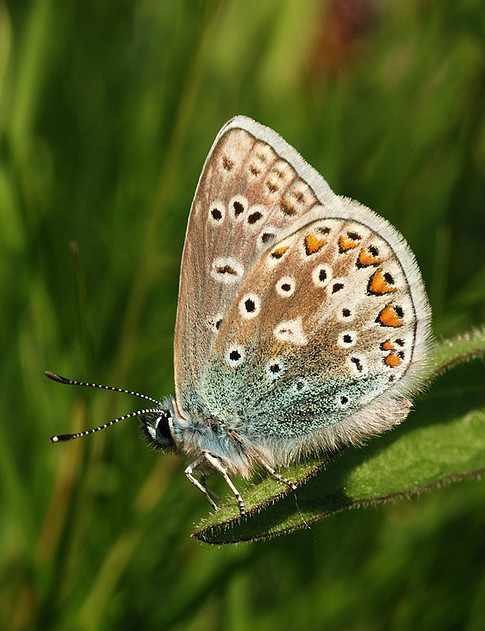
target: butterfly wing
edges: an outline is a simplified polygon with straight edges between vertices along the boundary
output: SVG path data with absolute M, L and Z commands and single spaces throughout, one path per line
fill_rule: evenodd
M 190 214 L 182 259 L 174 348 L 176 401 L 182 415 L 194 416 L 203 403 L 200 399 L 201 383 L 212 349 L 230 306 L 242 283 L 262 253 L 273 244 L 288 234 L 309 210 L 318 206 L 329 208 L 337 202 L 337 198 L 322 178 L 281 138 L 273 131 L 245 117 L 236 117 L 223 127 L 216 138 L 206 160 L 196 191 Z M 301 175 L 310 174 L 318 178 L 318 190 L 312 190 Z
M 406 417 L 410 404 L 406 397 L 425 358 L 428 346 L 430 311 L 420 274 L 413 256 L 401 235 L 386 221 L 358 203 L 334 195 L 319 174 L 306 164 L 297 152 L 272 131 L 244 118 L 237 118 L 221 131 L 205 165 L 192 210 L 184 253 L 176 335 L 177 402 L 183 414 L 199 420 L 214 418 L 236 433 L 249 451 L 258 451 L 274 462 L 283 462 L 296 452 L 351 443 L 384 430 Z
M 361 205 L 342 198 L 340 212 L 318 219 L 313 218 L 307 224 L 263 254 L 244 280 L 212 348 L 200 391 L 211 415 L 236 431 L 248 448 L 271 456 L 273 462 L 284 462 L 296 453 L 321 447 L 333 449 L 343 444 L 356 443 L 373 434 L 380 433 L 407 417 L 410 406 L 407 396 L 427 355 L 430 311 L 417 266 L 405 242 L 389 224 Z

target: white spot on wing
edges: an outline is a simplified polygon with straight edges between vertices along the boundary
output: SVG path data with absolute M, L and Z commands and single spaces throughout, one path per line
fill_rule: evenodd
M 266 217 L 266 208 L 262 205 L 258 204 L 256 205 L 252 205 L 248 210 L 246 214 L 246 223 L 247 227 L 259 230 L 264 221 Z
M 276 291 L 280 296 L 285 297 L 289 297 L 294 294 L 295 288 L 295 279 L 289 276 L 285 276 L 278 280 L 275 286 Z
M 261 307 L 261 303 L 260 299 L 258 295 L 254 293 L 249 293 L 244 295 L 241 299 L 239 303 L 239 311 L 242 317 L 246 319 L 250 319 L 255 317 L 259 314 Z
M 289 184 L 294 177 L 295 174 L 294 171 L 286 161 L 280 160 L 274 164 L 269 174 L 269 178 L 273 181 L 278 185 L 280 191 L 286 189 Z
M 217 176 L 226 178 L 231 177 L 236 171 L 240 169 L 242 163 L 248 156 L 252 147 L 254 140 L 252 136 L 245 131 L 240 129 L 233 129 L 224 138 L 221 157 L 229 161 L 231 167 L 230 170 L 221 169 L 217 164 Z
M 351 371 L 354 376 L 360 376 L 365 375 L 368 371 L 367 363 L 363 355 L 354 353 L 347 358 L 347 365 Z
M 361 243 L 369 237 L 371 233 L 369 229 L 364 226 L 360 223 L 352 223 L 348 224 L 344 224 L 344 230 L 343 234 L 354 233 L 361 238 L 356 240 Z
M 332 277 L 332 271 L 329 265 L 321 264 L 315 267 L 312 273 L 312 279 L 314 284 L 318 287 L 325 287 L 328 283 Z
M 338 337 L 338 345 L 342 348 L 350 348 L 354 346 L 357 340 L 357 333 L 354 331 L 345 331 L 340 333 Z
M 343 306 L 345 307 L 340 307 L 337 309 L 336 316 L 337 320 L 341 322 L 350 322 L 354 319 L 355 315 L 355 309 L 347 306 Z
M 237 196 L 232 197 L 229 203 L 228 207 L 228 211 L 231 218 L 237 221 L 241 221 L 245 215 L 248 208 L 248 199 L 240 195 L 235 195 Z
M 212 332 L 217 334 L 219 330 L 222 323 L 223 318 L 222 314 L 218 314 L 216 315 L 208 318 L 207 323 L 207 324 L 209 328 Z
M 228 284 L 233 284 L 239 282 L 244 273 L 244 267 L 236 260 L 230 257 L 218 257 L 212 262 L 211 271 L 211 275 L 216 281 Z
M 229 366 L 233 368 L 238 366 L 244 361 L 245 355 L 245 350 L 241 345 L 235 344 L 228 347 L 226 351 L 224 357 L 226 362 Z
M 258 238 L 258 242 L 257 245 L 259 249 L 265 248 L 266 247 L 270 247 L 275 241 L 277 237 L 279 231 L 275 227 L 271 225 L 266 225 L 263 229 L 261 233 Z
M 350 404 L 351 400 L 350 401 L 350 396 L 346 393 L 339 393 L 341 394 L 337 395 L 335 400 L 337 407 L 343 409 L 347 408 Z
M 274 335 L 278 340 L 289 343 L 301 346 L 307 344 L 307 338 L 304 333 L 302 325 L 302 319 L 300 316 L 299 318 L 292 320 L 281 322 L 274 328 Z
M 285 366 L 283 361 L 279 358 L 275 358 L 268 362 L 266 366 L 266 373 L 268 377 L 272 380 L 274 380 L 280 377 L 284 374 L 285 370 Z
M 217 201 L 212 202 L 209 207 L 209 211 L 208 215 L 209 223 L 215 226 L 219 226 L 223 224 L 225 217 L 226 212 L 224 203 L 219 200 L 215 200 Z

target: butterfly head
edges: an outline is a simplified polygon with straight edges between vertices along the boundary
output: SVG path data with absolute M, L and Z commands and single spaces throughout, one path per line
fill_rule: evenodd
M 50 379 L 59 383 L 76 386 L 101 389 L 118 392 L 140 398 L 151 404 L 149 407 L 125 414 L 94 428 L 75 433 L 54 435 L 50 438 L 52 443 L 64 442 L 91 435 L 114 425 L 123 420 L 135 417 L 140 419 L 142 433 L 147 442 L 152 446 L 163 451 L 173 451 L 177 449 L 173 434 L 174 402 L 169 398 L 162 402 L 156 399 L 138 392 L 105 385 L 69 379 L 47 370 L 44 374 Z
M 141 428 L 142 434 L 147 443 L 158 450 L 171 452 L 177 450 L 176 444 L 173 437 L 173 415 L 169 405 L 155 412 L 151 412 L 140 416 Z

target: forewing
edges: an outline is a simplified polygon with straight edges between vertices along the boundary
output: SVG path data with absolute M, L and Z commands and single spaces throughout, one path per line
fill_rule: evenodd
M 192 417 L 205 414 L 204 403 L 200 396 L 202 384 L 214 343 L 225 325 L 229 308 L 244 281 L 263 252 L 297 228 L 309 211 L 328 212 L 338 201 L 324 180 L 282 139 L 275 132 L 245 117 L 237 117 L 228 123 L 218 135 L 205 163 L 191 209 L 182 259 L 175 339 L 175 380 L 177 404 L 181 413 Z M 318 178 L 318 186 L 313 188 L 306 183 L 307 178 Z
M 430 311 L 422 280 L 413 255 L 402 236 L 388 222 L 360 204 L 334 195 L 322 177 L 273 131 L 241 116 L 222 128 L 207 159 L 192 206 L 183 256 L 175 341 L 176 398 L 180 413 L 196 421 L 212 420 L 237 434 L 249 453 L 252 448 L 275 462 L 283 462 L 296 452 L 356 442 L 400 422 L 410 409 L 407 396 L 426 358 L 429 343 Z

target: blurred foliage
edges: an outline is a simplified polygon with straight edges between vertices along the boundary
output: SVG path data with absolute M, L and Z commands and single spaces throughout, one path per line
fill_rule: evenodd
M 199 544 L 187 535 L 209 508 L 182 475 L 183 460 L 150 452 L 136 437 L 135 423 L 59 448 L 48 444 L 48 435 L 92 425 L 131 409 L 129 400 L 104 393 L 76 392 L 43 379 L 43 370 L 125 386 L 158 396 L 172 392 L 172 344 L 179 262 L 188 210 L 203 159 L 219 127 L 234 114 L 247 114 L 277 130 L 324 175 L 334 190 L 362 201 L 395 224 L 407 238 L 421 266 L 434 311 L 434 328 L 437 336 L 452 335 L 484 322 L 485 297 L 483 186 L 485 133 L 482 99 L 484 22 L 483 6 L 475 0 L 394 0 L 384 3 L 373 0 L 226 0 L 128 0 L 108 1 L 0 0 L 0 314 L 2 423 L 0 429 L 1 528 L 0 611 L 2 629 L 102 630 L 107 629 L 283 629 L 478 631 L 485 626 L 483 483 L 456 484 L 417 500 L 336 515 L 309 530 L 265 543 L 218 549 Z

